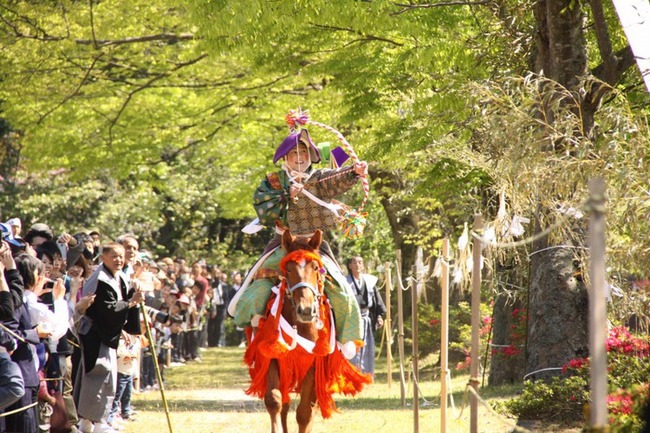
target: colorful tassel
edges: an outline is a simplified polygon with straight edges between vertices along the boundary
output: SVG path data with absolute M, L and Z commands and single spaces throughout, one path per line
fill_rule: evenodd
M 354 239 L 360 237 L 364 232 L 367 220 L 367 212 L 359 212 L 353 209 L 348 209 L 341 217 L 339 224 L 339 226 L 343 233 L 347 238 Z

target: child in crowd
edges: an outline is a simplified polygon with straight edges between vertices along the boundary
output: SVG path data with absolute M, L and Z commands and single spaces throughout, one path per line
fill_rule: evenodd
M 288 227 L 293 235 L 309 237 L 318 229 L 324 231 L 335 228 L 340 220 L 342 207 L 332 200 L 355 186 L 359 177 L 367 173 L 367 164 L 363 162 L 335 169 L 314 169 L 313 165 L 321 161 L 320 150 L 313 142 L 307 129 L 301 126 L 307 122 L 300 123 L 287 116 L 291 132 L 276 150 L 273 162 L 283 161 L 281 170 L 267 175 L 254 194 L 254 206 L 260 223 L 269 227 L 276 227 L 276 235 L 268 244 L 263 256 L 254 267 L 229 306 L 229 313 L 234 316 L 236 325 L 241 327 L 256 326 L 263 315 L 273 286 L 277 285 L 279 263 L 285 253 L 280 247 L 282 233 Z M 354 343 L 362 340 L 361 320 L 358 304 L 327 243 L 323 242 L 321 248 L 324 264 L 329 274 L 336 282 L 325 289 L 335 314 L 337 338 L 344 346 L 344 353 L 350 357 L 357 351 Z
M 107 420 L 108 424 L 114 427 L 119 424 L 118 419 L 129 420 L 132 416 L 131 397 L 133 389 L 133 380 L 138 370 L 138 357 L 141 347 L 141 340 L 140 336 L 133 336 L 123 331 L 118 345 L 117 354 L 118 358 L 117 363 L 117 388 L 110 412 Z

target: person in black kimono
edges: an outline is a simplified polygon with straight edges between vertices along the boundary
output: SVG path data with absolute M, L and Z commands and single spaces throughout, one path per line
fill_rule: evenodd
M 364 273 L 365 269 L 363 259 L 357 256 L 350 259 L 347 264 L 348 272 L 347 281 L 355 294 L 360 308 L 363 324 L 363 337 L 364 345 L 351 361 L 354 364 L 364 373 L 371 373 L 374 378 L 375 356 L 375 349 L 374 330 L 383 327 L 383 316 L 386 312 L 386 308 L 383 300 L 376 286 L 378 278 L 372 275 Z
M 122 330 L 134 335 L 140 334 L 139 312 L 138 307 L 144 298 L 141 292 L 133 289 L 127 292 L 125 277 L 121 270 L 124 265 L 124 247 L 116 242 L 104 246 L 102 250 L 102 264 L 96 270 L 83 287 L 83 296 L 95 293 L 94 301 L 80 321 L 78 330 L 82 351 L 81 365 L 77 374 L 74 393 L 80 419 L 79 428 L 84 433 L 101 433 L 114 431 L 106 422 L 115 395 L 117 374 L 117 357 L 116 352 Z

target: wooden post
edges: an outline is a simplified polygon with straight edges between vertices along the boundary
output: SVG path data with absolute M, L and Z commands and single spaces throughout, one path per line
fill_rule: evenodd
M 471 321 L 472 333 L 471 352 L 470 375 L 469 383 L 477 392 L 479 384 L 478 378 L 479 370 L 479 341 L 480 319 L 480 306 L 481 298 L 480 294 L 481 286 L 481 257 L 482 243 L 480 239 L 473 237 L 473 259 L 472 282 L 471 311 Z M 473 392 L 470 397 L 470 433 L 478 433 L 478 399 Z M 473 232 L 481 236 L 483 227 L 482 222 L 482 218 L 480 214 L 476 214 L 474 218 Z
M 390 262 L 385 262 L 385 271 L 386 291 L 385 295 L 386 317 L 384 325 L 384 329 L 387 345 L 387 385 L 390 390 L 392 383 L 392 327 L 391 304 L 392 277 L 391 275 Z
M 441 286 L 441 341 L 440 358 L 441 368 L 440 373 L 441 389 L 440 406 L 441 410 L 440 429 L 440 433 L 446 433 L 447 429 L 447 377 L 449 376 L 448 363 L 448 328 L 449 314 L 448 310 L 449 302 L 449 238 L 444 238 L 442 245 L 442 256 L 441 261 L 442 265 Z
M 413 385 L 413 402 L 414 424 L 413 433 L 419 433 L 419 397 L 418 393 L 419 389 L 418 350 L 419 352 L 418 341 L 418 295 L 417 284 L 412 284 L 410 290 L 411 290 L 412 312 L 412 361 Z M 413 277 L 416 278 L 417 274 L 417 267 L 413 265 L 412 272 Z
M 403 288 L 401 272 L 401 250 L 397 250 L 397 264 L 396 268 L 397 286 L 397 297 L 398 319 L 398 348 L 400 364 L 400 382 L 401 404 L 402 408 L 406 406 L 406 387 L 404 371 L 404 335 L 403 312 Z
M 608 430 L 607 395 L 607 355 L 606 350 L 607 328 L 606 306 L 605 251 L 606 246 L 605 197 L 606 186 L 604 178 L 594 178 L 589 181 L 590 203 L 591 210 L 589 234 L 589 244 L 591 260 L 591 289 L 589 294 L 590 348 L 591 361 L 590 376 L 591 407 L 590 414 L 590 432 L 603 432 Z

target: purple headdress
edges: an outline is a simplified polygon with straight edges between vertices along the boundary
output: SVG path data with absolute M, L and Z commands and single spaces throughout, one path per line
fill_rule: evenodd
M 274 156 L 273 163 L 275 163 L 286 155 L 302 141 L 308 144 L 312 163 L 317 163 L 321 161 L 321 154 L 319 149 L 313 142 L 308 131 L 304 126 L 309 120 L 308 112 L 299 110 L 295 111 L 291 110 L 285 117 L 291 133 L 286 137 L 282 143 L 277 149 Z

